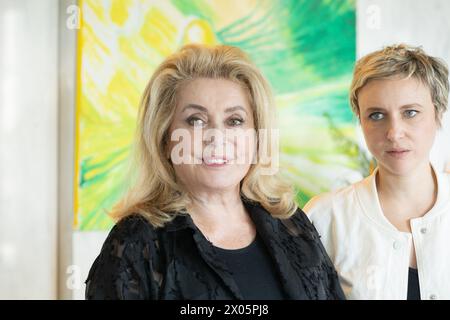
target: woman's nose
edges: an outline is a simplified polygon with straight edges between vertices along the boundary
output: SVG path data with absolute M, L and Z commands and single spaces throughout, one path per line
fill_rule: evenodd
M 404 131 L 404 127 L 402 121 L 398 119 L 394 119 L 389 122 L 389 126 L 387 130 L 387 139 L 391 141 L 395 141 L 400 139 L 404 137 L 405 133 Z
M 220 145 L 224 144 L 225 140 L 225 130 L 217 128 L 218 127 L 209 127 L 204 134 L 204 138 L 203 140 L 208 144 Z

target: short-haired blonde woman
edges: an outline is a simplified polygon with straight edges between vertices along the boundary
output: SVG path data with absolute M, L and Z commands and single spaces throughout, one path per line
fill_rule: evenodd
M 393 45 L 367 55 L 356 62 L 350 95 L 352 109 L 359 119 L 367 146 L 376 160 L 378 166 L 371 175 L 362 181 L 337 191 L 315 197 L 304 208 L 321 236 L 322 241 L 339 274 L 341 284 L 348 299 L 450 299 L 450 256 L 447 252 L 450 241 L 450 175 L 431 165 L 429 154 L 443 114 L 447 108 L 449 88 L 447 65 L 440 59 L 427 55 L 422 49 L 405 45 Z
M 190 44 L 168 58 L 158 67 L 145 90 L 138 117 L 137 144 L 139 170 L 136 185 L 116 208 L 112 215 L 120 219 L 111 231 L 91 269 L 87 280 L 86 298 L 92 299 L 344 299 L 335 270 L 308 218 L 295 204 L 291 188 L 270 171 L 272 150 L 271 127 L 273 105 L 269 85 L 258 70 L 239 49 L 227 46 L 208 47 Z M 247 134 L 247 132 L 266 130 L 266 134 Z M 261 161 L 261 150 L 265 150 L 265 161 Z

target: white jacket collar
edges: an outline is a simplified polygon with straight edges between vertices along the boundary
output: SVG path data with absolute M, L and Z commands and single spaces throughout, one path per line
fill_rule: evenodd
M 391 233 L 397 233 L 399 232 L 387 219 L 383 213 L 381 207 L 377 191 L 376 180 L 376 175 L 378 172 L 378 166 L 372 174 L 363 180 L 356 184 L 354 186 L 357 198 L 364 213 L 366 215 L 372 220 L 387 231 Z M 437 171 L 435 167 L 431 165 L 436 176 L 438 189 L 436 202 L 432 208 L 422 217 L 414 219 L 412 220 L 423 219 L 422 221 L 434 219 L 444 212 L 450 210 L 450 181 L 449 179 L 450 175 L 443 173 Z

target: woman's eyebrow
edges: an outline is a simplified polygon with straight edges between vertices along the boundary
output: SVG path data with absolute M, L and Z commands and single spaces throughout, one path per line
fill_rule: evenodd
M 368 113 L 368 112 L 372 113 L 373 112 L 377 112 L 387 110 L 381 107 L 369 107 L 371 108 L 368 108 L 364 111 Z
M 208 109 L 200 105 L 196 104 L 188 104 L 182 109 L 182 113 L 183 112 L 189 109 L 193 109 L 198 110 L 205 113 L 208 113 Z M 225 109 L 226 114 L 227 113 L 230 113 L 235 111 L 240 110 L 247 114 L 247 112 L 244 107 L 240 106 L 235 106 Z
M 235 107 L 230 107 L 226 109 L 225 110 L 226 113 L 230 113 L 238 110 L 241 110 L 247 114 L 247 112 L 244 107 L 240 106 L 233 106 Z
M 410 104 L 406 104 L 402 106 L 401 105 L 401 109 L 414 108 L 422 108 L 424 107 L 420 104 L 416 103 L 412 103 Z
M 186 111 L 188 109 L 195 109 L 205 113 L 209 113 L 208 112 L 207 108 L 204 107 L 200 105 L 194 104 L 189 104 L 185 106 L 182 110 L 182 112 Z
M 417 103 L 407 103 L 409 104 L 402 105 L 399 109 L 404 110 L 402 109 L 415 108 L 424 108 L 421 104 Z M 381 107 L 371 107 L 366 109 L 366 112 L 374 112 L 387 110 Z

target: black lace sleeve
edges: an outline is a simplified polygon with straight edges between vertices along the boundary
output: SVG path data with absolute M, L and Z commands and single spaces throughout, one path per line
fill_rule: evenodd
M 107 238 L 99 255 L 94 262 L 90 270 L 86 283 L 86 299 L 158 299 L 159 286 L 161 282 L 159 274 L 156 270 L 152 257 L 157 257 L 157 242 L 154 230 L 141 216 L 131 216 L 124 219 L 114 226 Z
M 322 281 L 324 281 L 325 295 L 324 299 L 329 300 L 345 300 L 346 298 L 339 281 L 339 276 L 335 268 L 333 263 L 325 249 L 320 239 L 320 236 L 313 224 L 309 220 L 306 215 L 303 211 L 299 209 L 295 215 L 294 219 L 300 227 L 316 244 L 322 258 L 321 269 L 323 270 Z
M 317 240 L 318 246 L 325 260 L 324 267 L 327 273 L 328 278 L 328 282 L 327 299 L 330 300 L 345 300 L 346 298 L 340 283 L 339 276 L 332 261 L 329 256 L 324 247 L 320 239 L 320 236 L 313 224 L 306 218 L 306 214 L 303 213 L 303 217 L 307 220 L 311 229 Z

